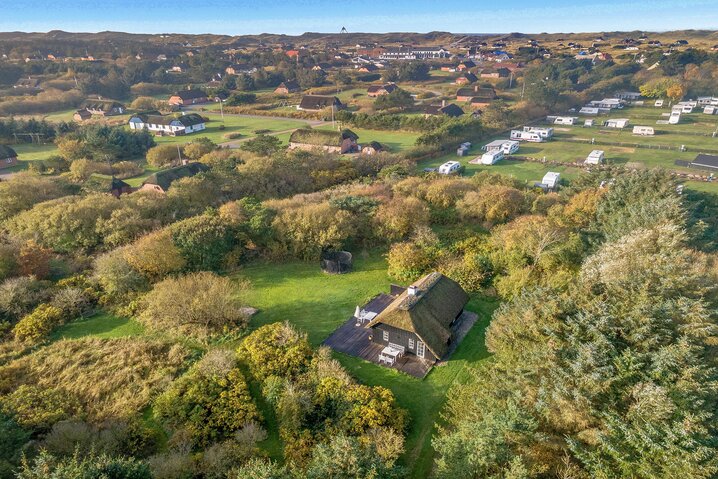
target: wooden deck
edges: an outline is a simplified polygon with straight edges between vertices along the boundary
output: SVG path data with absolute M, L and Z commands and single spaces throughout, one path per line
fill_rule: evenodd
M 385 346 L 368 340 L 372 330 L 364 328 L 365 325 L 356 326 L 357 318 L 351 317 L 328 337 L 323 343 L 336 351 L 360 358 L 385 367 L 390 367 L 415 377 L 422 378 L 426 376 L 435 362 L 422 359 L 409 352 L 397 360 L 394 365 L 390 366 L 385 363 L 379 363 L 379 354 Z M 380 294 L 364 306 L 365 310 L 378 313 L 384 310 L 393 300 L 392 295 Z

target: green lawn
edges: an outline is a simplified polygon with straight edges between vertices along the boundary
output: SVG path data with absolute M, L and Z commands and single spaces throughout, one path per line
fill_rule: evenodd
M 322 272 L 318 263 L 291 262 L 279 265 L 275 264 L 259 264 L 248 266 L 238 273 L 239 277 L 248 279 L 252 286 L 249 291 L 245 292 L 243 298 L 248 305 L 260 310 L 251 320 L 250 328 L 255 329 L 260 326 L 279 321 L 290 321 L 301 329 L 307 332 L 312 345 L 317 346 L 338 326 L 352 315 L 356 306 L 363 304 L 380 292 L 388 291 L 390 281 L 386 274 L 386 261 L 378 254 L 365 259 L 355 256 L 354 271 L 346 275 L 329 275 Z
M 243 138 L 255 136 L 254 130 L 268 130 L 271 132 L 277 132 L 299 128 L 304 126 L 308 123 L 301 120 L 266 118 L 260 118 L 225 115 L 224 121 L 219 114 L 202 112 L 202 115 L 207 117 L 211 120 L 206 125 L 206 130 L 185 136 L 175 136 L 155 137 L 155 141 L 159 144 L 183 144 L 197 138 L 207 137 L 216 143 L 230 141 L 224 136 L 227 134 L 237 132 L 241 133 Z M 221 131 L 220 126 L 224 125 L 225 129 Z
M 372 141 L 377 141 L 386 147 L 391 152 L 396 153 L 404 151 L 413 147 L 417 139 L 420 134 L 415 132 L 397 131 L 375 130 L 356 128 L 349 128 L 359 136 L 359 144 L 366 144 Z M 331 125 L 320 126 L 319 129 L 332 129 Z
M 116 316 L 105 312 L 104 312 L 88 318 L 75 320 L 62 326 L 52 333 L 51 339 L 55 340 L 62 339 L 76 339 L 88 336 L 92 336 L 102 338 L 113 338 L 131 336 L 138 336 L 144 334 L 144 329 L 142 325 L 135 320 Z
M 363 304 L 376 294 L 387 291 L 391 281 L 386 274 L 386 262 L 380 255 L 374 254 L 367 258 L 355 258 L 354 272 L 346 275 L 334 276 L 323 274 L 317 263 L 256 264 L 245 268 L 237 276 L 251 280 L 252 288 L 243 295 L 246 303 L 261 310 L 251 321 L 250 330 L 275 321 L 289 321 L 308 333 L 310 342 L 315 346 L 319 344 L 352 315 L 355 306 Z M 447 363 L 437 367 L 423 380 L 346 355 L 335 353 L 340 362 L 362 383 L 387 387 L 395 394 L 399 405 L 409 411 L 410 419 L 405 453 L 401 461 L 410 471 L 410 478 L 426 478 L 434 461 L 431 438 L 447 393 L 452 384 L 469 379 L 470 369 L 489 356 L 484 344 L 484 332 L 496 303 L 474 297 L 468 308 L 480 314 L 480 319 Z M 274 433 L 270 437 L 263 446 L 270 456 L 280 458 L 281 444 Z M 262 408 L 264 414 L 270 413 L 270 427 L 274 420 L 269 408 Z

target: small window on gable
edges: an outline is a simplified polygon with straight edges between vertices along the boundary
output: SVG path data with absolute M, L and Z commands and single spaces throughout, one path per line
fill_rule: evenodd
M 410 349 L 414 349 L 415 343 L 414 339 L 409 339 L 408 342 L 408 348 Z

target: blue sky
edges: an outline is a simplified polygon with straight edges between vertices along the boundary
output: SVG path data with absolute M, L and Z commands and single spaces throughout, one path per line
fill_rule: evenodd
M 144 33 L 196 33 L 253 34 L 265 32 L 295 34 L 306 32 L 338 32 L 342 26 L 353 32 L 431 31 L 438 30 L 462 33 L 500 33 L 516 31 L 531 33 L 629 30 L 718 29 L 718 0 L 477 0 L 469 1 L 447 0 L 263 0 L 259 1 L 237 0 L 53 0 L 0 0 L 0 31 L 46 31 L 55 29 L 89 32 L 108 30 Z

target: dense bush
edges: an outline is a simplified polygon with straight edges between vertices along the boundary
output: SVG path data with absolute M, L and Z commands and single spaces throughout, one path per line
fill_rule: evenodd
M 157 283 L 143 299 L 143 308 L 139 319 L 151 329 L 203 339 L 227 334 L 237 334 L 245 327 L 249 318 L 237 293 L 240 287 L 228 279 L 209 272 L 198 272 L 174 278 L 169 278 Z M 178 295 L 179 291 L 192 293 Z

